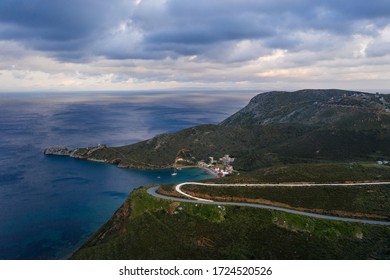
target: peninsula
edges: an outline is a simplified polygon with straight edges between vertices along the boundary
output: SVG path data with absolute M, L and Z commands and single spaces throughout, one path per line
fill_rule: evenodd
M 186 193 L 196 197 L 217 201 L 235 201 L 260 203 L 322 214 L 347 217 L 345 221 L 331 221 L 268 209 L 254 209 L 247 207 L 213 205 L 174 201 L 151 196 L 145 187 L 134 191 L 112 218 L 78 251 L 72 258 L 112 259 L 125 258 L 164 259 L 225 259 L 229 258 L 246 259 L 313 259 L 343 259 L 390 258 L 390 229 L 386 222 L 375 224 L 352 223 L 347 220 L 355 217 L 385 221 L 390 220 L 390 176 L 390 97 L 386 95 L 340 90 L 303 90 L 294 92 L 267 92 L 255 96 L 246 107 L 217 125 L 201 125 L 170 134 L 161 134 L 149 140 L 122 147 L 110 147 L 103 145 L 86 148 L 47 148 L 45 154 L 70 156 L 76 158 L 111 163 L 123 168 L 156 169 L 199 165 L 229 176 L 211 180 L 205 185 L 186 185 Z M 172 185 L 159 186 L 158 194 L 174 196 L 181 196 Z M 211 183 L 220 183 L 221 187 L 207 187 Z M 254 186 L 266 182 L 271 186 Z M 223 187 L 222 184 L 233 185 L 238 187 Z M 380 184 L 369 184 L 372 182 L 384 182 Z M 316 186 L 320 183 L 329 185 Z

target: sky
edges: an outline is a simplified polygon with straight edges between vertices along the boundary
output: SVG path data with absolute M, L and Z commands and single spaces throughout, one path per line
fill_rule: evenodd
M 379 89 L 390 90 L 390 1 L 383 0 L 214 0 L 19 0 L 0 0 L 0 91 L 136 90 L 201 88 L 208 89 L 292 90 L 306 88 L 337 88 L 359 90 Z

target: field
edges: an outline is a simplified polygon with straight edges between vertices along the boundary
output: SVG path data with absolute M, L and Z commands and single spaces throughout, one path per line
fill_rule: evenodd
M 263 187 L 234 187 L 212 186 L 186 185 L 181 190 L 194 196 L 219 201 L 234 201 L 259 203 L 313 212 L 342 216 L 361 217 L 367 217 L 385 219 L 390 219 L 390 185 L 366 186 L 299 186 L 289 187 L 285 186 Z
M 377 226 L 329 221 L 305 217 L 268 210 L 255 209 L 244 207 L 229 207 L 173 202 L 152 197 L 146 193 L 146 187 L 134 191 L 128 199 L 108 223 L 103 226 L 88 242 L 73 255 L 71 259 L 390 259 L 390 227 Z

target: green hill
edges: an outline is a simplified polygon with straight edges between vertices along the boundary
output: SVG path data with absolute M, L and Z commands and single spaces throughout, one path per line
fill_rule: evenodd
M 235 169 L 249 171 L 280 164 L 290 164 L 335 161 L 341 162 L 350 161 L 372 161 L 390 159 L 390 97 L 385 95 L 337 90 L 303 90 L 294 92 L 269 92 L 260 94 L 253 98 L 247 106 L 218 125 L 203 125 L 190 128 L 175 133 L 159 135 L 149 140 L 123 147 L 104 147 L 97 149 L 79 149 L 75 155 L 76 157 L 102 160 L 117 164 L 121 167 L 140 168 L 171 168 L 179 151 L 185 149 L 190 151 L 195 160 L 206 160 L 209 156 L 218 157 L 228 154 L 236 156 Z
M 381 128 L 382 121 L 382 117 L 389 122 L 390 110 L 390 97 L 386 95 L 372 94 L 360 92 L 337 90 L 301 90 L 294 92 L 268 92 L 255 96 L 246 107 L 222 122 L 223 125 L 261 125 L 283 123 L 295 123 L 320 126 L 325 127 L 353 129 L 364 129 Z
M 170 134 L 162 134 L 143 142 L 121 147 L 99 147 L 71 150 L 71 156 L 85 159 L 100 160 L 131 168 L 171 168 L 177 155 L 184 156 L 191 161 L 220 157 L 227 153 L 235 157 L 234 168 L 240 170 L 240 175 L 214 179 L 221 183 L 295 182 L 340 182 L 390 179 L 390 165 L 375 163 L 379 160 L 383 162 L 390 159 L 390 98 L 384 95 L 338 90 L 304 90 L 293 92 L 271 92 L 259 94 L 251 100 L 247 106 L 217 125 L 201 125 Z M 72 259 L 390 259 L 390 227 L 322 220 L 270 210 L 253 209 L 248 207 L 205 205 L 165 200 L 149 196 L 144 187 L 131 193 L 123 205 L 103 227 L 73 255 Z M 257 189 L 225 188 L 215 189 L 213 194 L 208 188 L 191 190 L 198 194 L 219 196 L 227 200 L 255 198 L 273 203 L 284 203 L 296 208 L 303 208 L 313 211 L 343 215 L 361 216 L 379 215 L 387 220 L 389 216 L 389 186 L 365 188 L 323 187 L 314 186 L 309 188 L 267 188 Z M 173 192 L 173 185 L 164 185 L 159 189 L 167 192 Z M 58 153 L 69 154 L 69 150 L 60 149 Z
M 102 228 L 72 256 L 72 259 L 186 259 L 190 260 L 199 259 L 382 259 L 390 259 L 390 234 L 389 227 L 340 222 L 317 219 L 274 211 L 242 207 L 207 205 L 188 203 L 180 203 L 156 198 L 147 194 L 145 187 L 132 192 L 124 204 Z

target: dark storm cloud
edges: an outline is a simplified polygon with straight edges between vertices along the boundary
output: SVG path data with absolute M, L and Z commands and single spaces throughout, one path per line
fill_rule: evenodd
M 139 58 L 146 53 L 148 58 L 153 52 L 154 57 L 175 57 L 183 55 L 189 56 L 194 55 L 203 56 L 208 59 L 221 61 L 220 52 L 226 53 L 226 47 L 242 40 L 257 40 L 262 42 L 264 46 L 271 49 L 278 48 L 295 51 L 306 48 L 306 42 L 299 38 L 301 34 L 307 32 L 320 32 L 343 37 L 347 40 L 351 36 L 357 34 L 369 34 L 375 36 L 378 30 L 387 25 L 390 14 L 390 5 L 388 1 L 375 0 L 370 2 L 359 0 L 337 1 L 333 0 L 323 1 L 299 0 L 295 1 L 285 0 L 272 1 L 252 0 L 230 0 L 218 1 L 200 0 L 196 1 L 188 0 L 171 0 L 159 5 L 155 3 L 160 1 L 143 0 L 134 10 L 132 15 L 133 25 L 137 27 L 144 37 L 141 43 L 144 54 L 138 52 Z M 323 45 L 327 45 L 330 43 L 325 41 Z M 129 56 L 136 55 L 130 52 Z
M 85 48 L 89 45 L 90 41 L 96 39 L 98 34 L 109 25 L 114 23 L 115 17 L 121 18 L 121 10 L 120 8 L 124 1 L 119 0 L 109 1 L 79 0 L 2 0 L 0 3 L 0 39 L 21 41 L 26 47 L 39 50 L 51 52 L 56 56 L 72 56 L 75 54 L 85 54 Z
M 147 42 L 166 43 L 191 44 L 211 44 L 222 41 L 234 40 L 251 39 L 268 37 L 275 33 L 268 19 L 262 14 L 256 14 L 246 8 L 242 8 L 238 11 L 231 8 L 227 11 L 221 10 L 222 6 L 210 5 L 210 1 L 202 1 L 198 2 L 190 1 L 180 1 L 180 6 L 186 3 L 186 8 L 179 9 L 176 7 L 167 7 L 166 15 L 167 19 L 165 26 L 151 31 L 146 38 Z M 173 5 L 177 2 L 172 1 L 169 5 Z
M 390 14 L 390 5 L 388 1 L 373 1 L 369 2 L 359 0 L 333 1 L 335 0 L 321 1 L 302 0 L 292 1 L 283 0 L 273 1 L 250 0 L 244 1 L 172 0 L 167 2 L 165 10 L 164 22 L 152 30 L 145 29 L 146 32 L 150 31 L 149 38 L 158 42 L 195 43 L 213 43 L 217 41 L 247 39 L 258 39 L 270 37 L 276 34 L 287 34 L 292 31 L 313 29 L 328 30 L 332 32 L 351 32 L 355 22 L 367 19 L 374 20 L 376 24 L 381 24 L 380 19 L 386 19 Z M 139 15 L 140 22 L 149 20 Z M 381 23 L 389 23 L 387 19 Z
M 234 43 L 244 40 L 257 40 L 270 49 L 278 48 L 292 50 L 305 48 L 305 43 L 298 34 L 317 31 L 347 38 L 355 34 L 368 34 L 375 36 L 379 29 L 384 27 L 389 23 L 390 11 L 390 2 L 386 0 L 347 0 L 341 1 L 337 0 L 298 0 L 294 1 L 286 0 L 265 1 L 261 0 L 227 0 L 221 1 L 199 0 L 169 0 L 165 1 L 151 0 L 136 1 L 126 0 L 69 0 L 65 1 L 55 0 L 1 0 L 0 5 L 0 39 L 20 42 L 26 47 L 42 51 L 61 60 L 74 60 L 97 56 L 119 59 L 133 58 L 138 59 L 159 59 L 167 57 L 176 58 L 180 56 L 203 55 L 205 59 L 224 59 L 216 55 L 219 48 L 229 46 L 234 47 Z
M 390 5 L 389 1 L 385 0 L 379 0 L 367 1 L 359 0 L 353 1 L 349 0 L 345 1 L 331 0 L 327 0 L 323 1 L 320 1 L 322 4 L 337 13 L 343 14 L 345 18 L 356 19 L 362 19 L 362 18 L 366 19 L 385 18 L 390 15 Z

